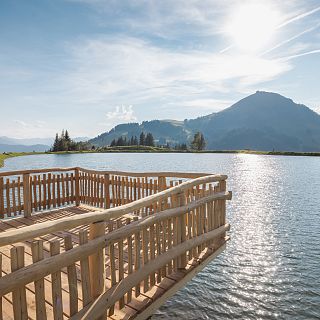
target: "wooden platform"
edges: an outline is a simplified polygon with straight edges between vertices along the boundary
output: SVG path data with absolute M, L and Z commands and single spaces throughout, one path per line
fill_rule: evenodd
M 199 257 L 190 261 L 185 270 L 180 270 L 165 277 L 148 291 L 144 292 L 143 284 L 140 288 L 141 293 L 137 298 L 133 289 L 131 302 L 125 301 L 125 307 L 119 310 L 118 303 L 115 306 L 115 313 L 109 318 L 114 319 L 127 319 L 139 316 L 145 318 L 150 315 L 173 294 L 182 287 L 198 272 L 202 269 L 216 256 L 224 250 L 224 244 L 217 250 L 206 248 Z M 29 217 L 23 217 L 11 218 L 0 221 L 0 232 L 17 229 L 36 224 L 41 222 L 58 220 L 63 217 L 71 217 L 75 215 L 80 215 L 84 213 L 101 211 L 102 210 L 90 206 L 82 205 L 78 207 L 69 207 L 36 214 Z M 50 257 L 50 242 L 59 240 L 62 253 L 65 249 L 64 239 L 71 236 L 74 246 L 79 245 L 79 240 L 78 236 L 80 229 L 84 230 L 88 229 L 88 226 L 83 226 L 64 232 L 56 232 L 39 238 L 44 241 L 44 258 Z M 0 255 L 2 255 L 2 274 L 3 276 L 11 272 L 10 249 L 15 246 L 24 246 L 26 258 L 25 265 L 32 265 L 31 242 L 27 241 L 26 242 L 2 247 L 0 249 Z M 61 273 L 63 309 L 64 319 L 68 319 L 70 314 L 68 275 L 65 267 Z M 27 304 L 29 319 L 36 319 L 35 306 L 35 288 L 33 283 L 26 285 Z M 47 319 L 53 319 L 53 305 L 51 291 L 51 275 L 45 278 L 45 292 L 46 300 Z M 12 301 L 12 294 L 10 293 L 2 297 L 2 312 L 4 320 L 14 319 Z M 111 288 L 110 264 L 109 253 L 106 249 L 106 259 L 105 263 L 106 269 L 106 288 Z M 77 286 L 81 289 L 81 280 L 79 263 L 76 264 L 77 280 Z M 124 242 L 124 274 L 128 273 L 127 257 Z M 125 225 L 128 218 L 121 218 L 118 223 L 115 219 L 115 225 Z M 79 310 L 83 307 L 83 303 L 81 294 L 79 294 L 78 301 Z M 116 261 L 118 258 L 118 251 L 115 246 L 115 253 Z M 82 293 L 79 288 L 78 292 Z

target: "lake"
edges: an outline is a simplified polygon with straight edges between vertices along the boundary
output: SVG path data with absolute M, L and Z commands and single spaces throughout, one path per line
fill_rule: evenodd
M 13 158 L 6 160 L 5 165 L 0 171 L 35 168 L 81 166 L 85 168 L 134 171 L 193 171 L 228 174 L 228 190 L 233 190 L 233 200 L 228 203 L 227 216 L 231 226 L 231 240 L 228 244 L 227 249 L 222 255 L 212 262 L 185 287 L 170 299 L 151 319 L 159 319 L 175 318 L 186 319 L 320 319 L 320 158 L 312 157 L 296 157 L 232 154 L 132 154 L 109 153 L 103 154 L 43 155 Z

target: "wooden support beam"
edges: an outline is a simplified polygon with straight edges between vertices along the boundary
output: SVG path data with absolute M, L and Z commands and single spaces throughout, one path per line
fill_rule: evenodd
M 105 291 L 105 286 L 105 248 L 98 248 L 96 252 L 89 257 L 89 268 L 90 272 L 91 290 L 92 297 L 95 298 Z M 98 222 L 90 225 L 89 238 L 91 240 L 105 235 L 105 229 L 106 225 L 105 222 Z

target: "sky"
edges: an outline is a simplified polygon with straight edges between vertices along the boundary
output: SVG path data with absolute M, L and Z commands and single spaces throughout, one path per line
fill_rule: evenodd
M 18 138 L 53 137 L 57 132 L 67 128 L 73 137 L 85 136 L 93 137 L 111 129 L 115 124 L 158 119 L 178 119 L 194 118 L 222 110 L 242 98 L 259 90 L 276 92 L 308 106 L 320 114 L 320 0 L 312 0 L 148 0 L 0 0 L 0 135 Z

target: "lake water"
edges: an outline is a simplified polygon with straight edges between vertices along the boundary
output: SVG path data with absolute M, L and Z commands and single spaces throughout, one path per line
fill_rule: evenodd
M 0 171 L 46 167 L 56 167 L 79 166 L 95 169 L 138 171 L 195 171 L 228 174 L 228 189 L 233 191 L 233 199 L 228 204 L 227 210 L 228 220 L 231 224 L 231 240 L 228 244 L 227 249 L 222 255 L 211 263 L 186 286 L 168 301 L 151 319 L 159 319 L 320 319 L 320 158 L 312 157 L 292 157 L 234 154 L 83 154 L 79 155 L 40 155 L 9 159 Z

